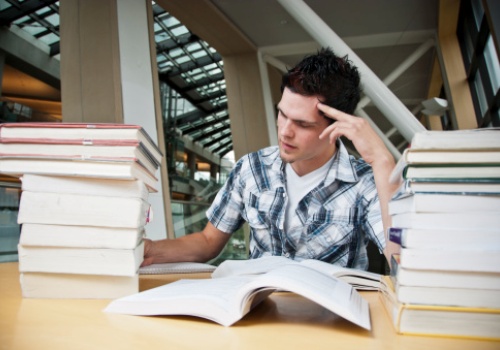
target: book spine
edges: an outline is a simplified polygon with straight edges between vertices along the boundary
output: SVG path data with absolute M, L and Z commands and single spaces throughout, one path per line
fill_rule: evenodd
M 400 245 L 403 245 L 403 240 L 404 230 L 400 228 L 390 227 L 388 230 L 389 241 L 396 243 Z

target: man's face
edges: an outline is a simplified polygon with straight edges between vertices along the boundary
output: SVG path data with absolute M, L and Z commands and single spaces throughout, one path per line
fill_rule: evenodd
M 291 163 L 294 170 L 300 176 L 304 175 L 322 166 L 326 161 L 332 157 L 335 151 L 335 146 L 330 144 L 328 138 L 320 140 L 319 135 L 329 124 L 326 118 L 320 114 L 317 105 L 319 101 L 317 96 L 304 96 L 290 91 L 285 87 L 281 100 L 278 105 L 278 117 L 277 121 L 278 131 L 278 137 L 281 157 L 283 161 Z

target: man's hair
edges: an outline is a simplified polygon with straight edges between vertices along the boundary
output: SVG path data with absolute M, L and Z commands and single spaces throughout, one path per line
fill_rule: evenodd
M 337 109 L 349 114 L 353 114 L 360 99 L 360 78 L 357 68 L 345 57 L 337 57 L 330 48 L 322 48 L 317 54 L 304 57 L 296 66 L 290 69 L 282 76 L 281 93 L 286 87 L 293 92 L 306 96 L 318 96 L 321 102 L 329 106 Z

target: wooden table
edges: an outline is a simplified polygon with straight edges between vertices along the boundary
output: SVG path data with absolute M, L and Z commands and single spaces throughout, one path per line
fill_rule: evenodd
M 66 350 L 89 349 L 161 349 L 289 349 L 378 349 L 382 350 L 397 349 L 441 349 L 500 349 L 500 342 L 400 335 L 395 333 L 379 301 L 377 292 L 361 292 L 362 296 L 369 301 L 372 321 L 372 330 L 368 331 L 356 326 L 302 297 L 289 293 L 275 293 L 232 327 L 224 327 L 212 322 L 192 317 L 143 317 L 102 313 L 109 300 L 22 299 L 21 295 L 17 263 L 2 263 L 0 267 L 0 350 L 62 349 Z M 141 276 L 141 291 L 177 279 L 184 275 L 166 276 Z

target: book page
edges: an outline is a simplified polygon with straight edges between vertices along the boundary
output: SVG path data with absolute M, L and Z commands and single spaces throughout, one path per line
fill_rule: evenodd
M 217 268 L 214 266 L 209 264 L 190 262 L 180 262 L 178 263 L 168 263 L 154 264 L 147 266 L 141 267 L 139 270 L 139 274 L 144 275 L 171 274 L 193 273 L 212 272 Z
M 220 264 L 212 274 L 212 278 L 218 278 L 227 276 L 244 275 L 257 275 L 262 274 L 283 266 L 300 264 L 311 268 L 330 276 L 334 276 L 343 280 L 361 290 L 378 290 L 380 282 L 380 275 L 372 272 L 356 269 L 346 268 L 336 265 L 317 260 L 311 259 L 300 261 L 296 261 L 280 256 L 268 256 L 260 258 L 245 260 L 227 260 Z
M 273 287 L 279 290 L 290 291 L 309 299 L 338 315 L 368 330 L 371 328 L 368 304 L 352 286 L 347 283 L 333 277 L 330 277 L 318 271 L 309 268 L 300 264 L 294 264 L 280 267 L 273 270 L 256 278 L 245 287 L 247 288 L 256 289 L 264 287 Z
M 148 316 L 157 315 L 185 315 L 201 317 L 211 320 L 225 326 L 229 326 L 242 318 L 249 308 L 240 307 L 239 301 L 235 301 L 235 296 L 242 294 L 237 292 L 249 282 L 252 278 L 239 276 L 225 279 L 197 279 L 193 280 L 185 279 L 125 297 L 114 300 L 104 309 L 105 312 L 123 314 Z
M 265 273 L 279 267 L 291 264 L 299 264 L 299 262 L 280 256 L 265 256 L 257 259 L 237 260 L 226 260 L 219 265 L 212 274 L 212 278 L 216 278 L 240 275 L 257 275 Z

